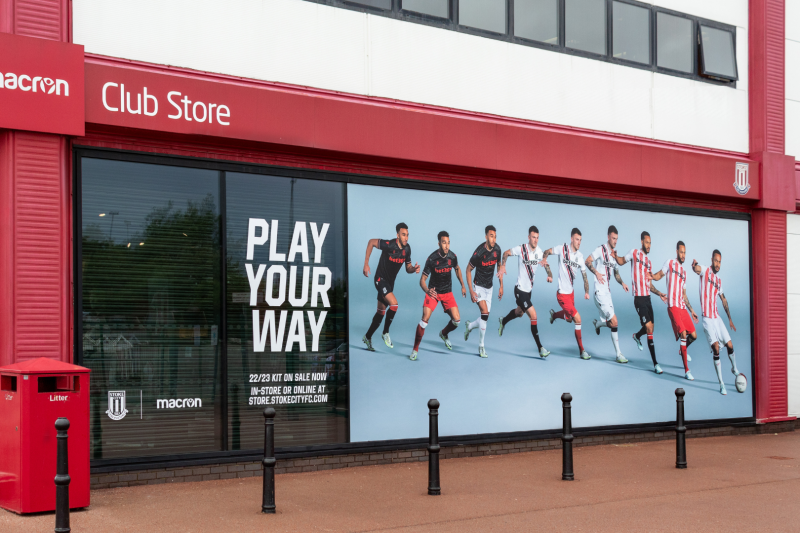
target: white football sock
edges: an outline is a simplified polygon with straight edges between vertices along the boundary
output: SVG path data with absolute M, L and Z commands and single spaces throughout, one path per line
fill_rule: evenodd
M 611 330 L 611 336 L 614 347 L 617 354 L 620 354 L 619 344 L 618 331 Z
M 479 327 L 481 320 L 480 318 L 479 318 L 474 321 L 471 321 L 469 324 L 469 329 L 472 330 Z
M 736 352 L 733 352 L 728 355 L 730 361 L 732 365 L 732 369 L 738 376 L 739 372 L 736 366 L 735 353 Z
M 597 326 L 600 327 L 610 327 L 605 319 L 598 319 L 597 322 Z
M 480 335 L 479 346 L 483 347 L 484 345 L 484 340 L 487 326 L 487 322 L 485 320 L 479 319 Z
M 720 358 L 715 358 L 714 361 L 715 368 L 718 379 L 720 384 L 724 386 L 721 369 L 721 363 L 719 359 Z

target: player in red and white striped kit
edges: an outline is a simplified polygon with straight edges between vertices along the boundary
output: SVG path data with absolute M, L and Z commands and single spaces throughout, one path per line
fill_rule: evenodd
M 676 248 L 676 258 L 667 260 L 660 271 L 650 276 L 652 280 L 657 281 L 666 275 L 667 279 L 667 286 L 668 312 L 676 339 L 680 338 L 680 354 L 682 358 L 685 370 L 685 377 L 689 380 L 694 380 L 688 366 L 688 347 L 697 337 L 694 324 L 698 322 L 698 317 L 693 310 L 686 294 L 686 284 L 687 274 L 683 265 L 686 255 L 685 243 L 678 241 Z
M 651 235 L 646 231 L 641 232 L 641 249 L 631 249 L 624 257 L 617 255 L 616 259 L 619 264 L 631 263 L 631 276 L 635 308 L 640 319 L 641 329 L 632 336 L 640 351 L 644 349 L 640 338 L 647 334 L 647 342 L 654 368 L 654 373 L 661 374 L 663 371 L 657 361 L 653 336 L 654 328 L 654 314 L 651 301 L 650 293 L 657 295 L 666 303 L 666 295 L 658 291 L 646 277 L 652 273 L 652 264 L 648 256 L 651 248 Z
M 721 300 L 725 311 L 728 317 L 730 326 L 735 333 L 736 328 L 732 320 L 727 300 L 722 289 L 722 280 L 718 275 L 721 265 L 721 254 L 720 250 L 713 250 L 710 267 L 700 265 L 697 261 L 693 259 L 692 270 L 700 276 L 700 297 L 703 320 L 703 327 L 712 351 L 715 368 L 720 385 L 720 392 L 723 396 L 727 394 L 723 381 L 719 354 L 721 345 L 725 344 L 732 366 L 731 371 L 737 377 L 739 373 L 736 367 L 734 350 L 731 338 L 718 312 L 716 301 L 718 296 Z

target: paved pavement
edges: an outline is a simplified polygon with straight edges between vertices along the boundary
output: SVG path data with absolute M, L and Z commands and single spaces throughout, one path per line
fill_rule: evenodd
M 442 497 L 427 496 L 427 463 L 408 463 L 276 476 L 277 515 L 260 514 L 261 478 L 252 478 L 100 490 L 93 492 L 90 509 L 72 514 L 72 532 L 263 532 L 356 532 L 379 531 L 407 532 L 618 531 L 800 531 L 800 431 L 791 433 L 688 439 L 688 470 L 675 470 L 675 443 L 670 441 L 577 448 L 574 453 L 576 481 L 560 481 L 561 450 L 446 460 L 441 463 Z M 53 532 L 53 514 L 22 517 L 0 510 L 0 532 Z

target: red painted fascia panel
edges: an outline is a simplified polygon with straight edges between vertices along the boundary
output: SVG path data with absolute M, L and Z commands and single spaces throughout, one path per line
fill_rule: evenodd
M 795 161 L 794 171 L 795 183 L 795 203 L 796 211 L 800 206 L 800 162 Z
M 362 157 L 346 157 L 340 154 L 297 148 L 288 151 L 286 147 L 222 139 L 218 139 L 87 125 L 87 136 L 73 140 L 76 146 L 82 146 L 144 152 L 158 154 L 212 159 L 264 165 L 271 165 L 349 173 L 392 178 L 412 179 L 449 184 L 458 184 L 476 187 L 489 187 L 543 193 L 586 197 L 705 209 L 750 212 L 750 206 L 743 202 L 735 202 L 710 196 L 688 195 L 684 192 L 675 193 L 653 192 L 640 187 L 625 186 L 615 187 L 564 179 L 556 180 L 546 176 L 532 176 L 515 173 L 447 167 L 443 165 L 415 164 L 404 161 Z
M 667 194 L 688 194 L 708 195 L 737 201 L 755 201 L 760 193 L 758 164 L 744 155 L 547 125 L 533 122 L 442 108 L 222 76 L 89 56 L 86 63 L 87 81 L 87 122 L 100 125 L 205 136 L 221 139 L 220 135 L 284 146 L 284 150 L 310 148 L 350 158 L 380 158 L 402 162 L 406 165 L 437 165 L 488 172 L 506 172 L 564 180 L 576 180 L 575 186 L 638 187 Z M 99 92 L 106 81 L 125 82 L 127 90 L 139 90 L 146 83 L 150 92 L 172 90 L 192 91 L 204 99 L 227 97 L 252 114 L 237 113 L 239 120 L 250 121 L 227 129 L 217 126 L 201 129 L 197 124 L 160 118 L 109 112 L 101 105 Z M 733 189 L 736 162 L 750 162 L 751 190 L 743 199 Z

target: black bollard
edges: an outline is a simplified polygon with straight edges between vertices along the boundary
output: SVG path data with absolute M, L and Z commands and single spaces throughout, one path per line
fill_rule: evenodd
M 571 405 L 572 397 L 570 393 L 564 393 L 561 398 L 563 409 L 563 423 L 562 446 L 562 480 L 574 480 L 572 447 L 572 442 L 574 438 L 572 434 L 571 417 Z
M 69 475 L 68 460 L 68 431 L 70 424 L 68 419 L 61 417 L 56 420 L 55 425 L 57 432 L 57 473 L 54 480 L 56 487 L 55 528 L 55 533 L 70 533 L 69 485 L 71 480 Z
M 276 462 L 274 455 L 274 418 L 276 413 L 274 408 L 269 407 L 264 410 L 263 415 L 265 419 L 265 432 L 264 457 L 262 461 L 263 467 L 263 484 L 262 507 L 262 513 L 274 514 L 276 512 L 275 497 L 275 478 L 274 469 Z
M 685 435 L 686 431 L 684 416 L 684 400 L 685 392 L 682 388 L 678 388 L 675 392 L 677 405 L 676 443 L 676 468 L 681 469 L 687 469 L 686 448 L 686 439 Z
M 441 495 L 440 481 L 439 476 L 439 457 L 440 447 L 438 441 L 438 409 L 440 405 L 437 399 L 432 399 L 428 402 L 429 412 L 429 444 L 427 448 L 429 453 L 429 476 L 428 495 Z

